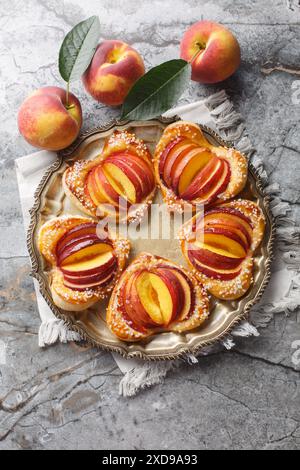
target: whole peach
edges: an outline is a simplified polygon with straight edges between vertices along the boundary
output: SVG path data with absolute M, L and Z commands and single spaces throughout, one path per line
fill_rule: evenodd
M 133 85 L 145 72 L 144 62 L 139 53 L 133 48 L 124 42 L 115 40 L 108 40 L 98 45 L 90 65 L 83 76 L 83 81 L 86 91 L 96 100 L 106 105 L 115 106 L 121 105 L 124 101 L 129 91 Z
M 37 90 L 28 97 L 22 104 L 18 113 L 18 126 L 20 132 L 27 142 L 36 147 L 43 149 L 56 151 L 68 147 L 76 138 L 80 131 L 82 123 L 82 112 L 79 100 L 71 93 L 69 93 L 68 107 L 66 103 L 66 90 L 54 86 L 52 87 L 44 87 Z
M 240 64 L 241 56 L 239 43 L 233 34 L 226 28 L 220 24 L 207 21 L 199 21 L 190 27 L 185 33 L 181 42 L 180 51 L 181 58 L 187 61 L 192 61 L 192 80 L 202 83 L 216 83 L 225 80 L 235 72 Z

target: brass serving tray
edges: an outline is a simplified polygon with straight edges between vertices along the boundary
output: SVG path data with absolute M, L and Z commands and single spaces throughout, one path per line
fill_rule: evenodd
M 80 333 L 81 337 L 95 346 L 119 353 L 125 357 L 137 357 L 149 360 L 173 359 L 187 353 L 195 353 L 200 349 L 225 337 L 237 323 L 246 318 L 251 308 L 260 298 L 270 278 L 270 267 L 275 229 L 268 198 L 264 195 L 262 182 L 253 166 L 249 163 L 249 174 L 247 186 L 241 196 L 256 201 L 263 211 L 266 219 L 266 229 L 264 239 L 255 256 L 254 284 L 244 297 L 236 301 L 221 301 L 212 299 L 212 312 L 205 324 L 199 328 L 182 334 L 168 332 L 158 334 L 138 343 L 125 343 L 115 337 L 106 326 L 105 313 L 107 302 L 101 302 L 92 308 L 80 313 L 65 312 L 53 304 L 48 281 L 49 267 L 37 249 L 37 234 L 42 224 L 52 218 L 66 214 L 80 214 L 79 210 L 71 204 L 64 194 L 61 183 L 63 173 L 67 166 L 80 159 L 94 158 L 99 152 L 105 138 L 116 129 L 129 129 L 145 140 L 152 152 L 165 126 L 180 119 L 176 117 L 171 119 L 161 118 L 145 122 L 113 122 L 103 127 L 97 128 L 84 134 L 69 148 L 59 153 L 56 161 L 46 172 L 35 194 L 35 203 L 31 211 L 31 219 L 27 241 L 32 264 L 32 276 L 38 280 L 41 292 L 56 317 L 65 321 L 71 330 Z M 181 253 L 179 242 L 176 238 L 172 240 L 133 240 L 130 259 L 134 258 L 139 252 L 144 251 L 163 256 L 182 265 L 186 265 Z M 204 126 L 200 126 L 208 140 L 214 144 L 230 147 L 232 143 L 224 141 L 212 130 Z M 162 201 L 158 190 L 155 202 Z

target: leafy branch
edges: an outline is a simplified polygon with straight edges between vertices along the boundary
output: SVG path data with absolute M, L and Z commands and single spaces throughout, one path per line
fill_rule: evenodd
M 62 78 L 67 82 L 66 99 L 66 105 L 69 106 L 69 89 L 71 81 L 79 79 L 89 66 L 95 52 L 100 36 L 100 24 L 98 16 L 93 16 L 79 23 L 66 35 L 60 48 L 59 55 L 59 71 Z

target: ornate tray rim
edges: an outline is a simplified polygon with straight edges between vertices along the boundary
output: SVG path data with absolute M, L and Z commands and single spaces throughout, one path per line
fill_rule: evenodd
M 71 318 L 61 312 L 52 302 L 47 293 L 45 277 L 41 274 L 40 269 L 39 256 L 35 248 L 34 239 L 34 234 L 36 226 L 38 222 L 38 215 L 41 204 L 41 195 L 49 179 L 62 165 L 65 157 L 69 156 L 88 138 L 99 132 L 106 132 L 116 127 L 123 127 L 127 125 L 131 125 L 139 121 L 129 121 L 112 120 L 108 123 L 92 129 L 81 134 L 73 144 L 67 148 L 57 153 L 57 159 L 46 171 L 34 194 L 34 204 L 30 211 L 30 222 L 27 234 L 27 246 L 31 262 L 32 268 L 30 275 L 38 281 L 41 294 L 56 317 L 66 323 L 69 329 L 79 334 L 81 338 L 93 347 L 112 352 L 116 352 L 125 358 L 137 358 L 149 361 L 170 360 L 178 359 L 187 354 L 197 354 L 200 350 L 217 342 L 229 335 L 233 328 L 247 318 L 251 309 L 260 299 L 268 284 L 271 274 L 271 265 L 273 258 L 273 251 L 276 231 L 275 220 L 270 208 L 270 197 L 265 195 L 263 182 L 256 168 L 249 161 L 249 170 L 256 179 L 256 188 L 262 199 L 265 211 L 269 220 L 270 232 L 270 237 L 267 243 L 267 257 L 265 261 L 265 275 L 258 291 L 254 297 L 248 301 L 242 314 L 231 322 L 224 331 L 211 340 L 202 341 L 201 345 L 188 346 L 179 345 L 177 351 L 171 354 L 167 352 L 154 355 L 146 354 L 139 350 L 133 351 L 128 351 L 126 341 L 118 346 L 113 346 L 109 344 L 99 343 L 93 339 L 84 331 L 81 328 L 74 324 Z M 227 147 L 234 147 L 233 142 L 227 141 L 222 138 L 213 130 L 207 126 L 199 124 L 200 128 L 209 134 L 221 145 Z M 182 119 L 178 116 L 167 118 L 162 116 L 145 122 L 150 122 L 168 125 Z

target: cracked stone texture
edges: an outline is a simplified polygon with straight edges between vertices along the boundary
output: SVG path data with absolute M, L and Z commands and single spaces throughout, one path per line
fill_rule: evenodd
M 299 367 L 292 363 L 292 342 L 300 339 L 300 313 L 289 317 L 278 314 L 259 338 L 238 341 L 236 350 L 203 359 L 193 368 L 184 364 L 167 378 L 164 384 L 142 393 L 132 400 L 118 396 L 118 385 L 121 375 L 110 354 L 72 344 L 60 345 L 41 351 L 36 343 L 39 322 L 29 270 L 14 168 L 14 159 L 33 150 L 17 133 L 16 118 L 17 108 L 30 91 L 43 85 L 63 85 L 57 70 L 57 54 L 62 37 L 75 23 L 93 14 L 99 14 L 103 38 L 118 38 L 129 42 L 144 55 L 147 67 L 178 56 L 178 42 L 189 25 L 202 18 L 215 20 L 228 25 L 239 38 L 243 56 L 242 66 L 236 75 L 221 85 L 208 87 L 192 83 L 182 99 L 186 102 L 209 94 L 224 87 L 245 119 L 248 132 L 273 181 L 281 182 L 283 199 L 292 204 L 294 217 L 300 218 L 300 130 L 299 121 L 300 99 L 299 87 L 300 9 L 298 0 L 239 1 L 227 0 L 197 2 L 193 0 L 141 0 L 138 5 L 130 0 L 101 1 L 35 0 L 5 2 L 1 0 L 0 37 L 0 112 L 3 117 L 0 131 L 2 147 L 0 159 L 2 169 L 0 192 L 1 231 L 0 256 L 1 279 L 0 346 L 6 345 L 6 365 L 0 355 L 0 449 L 144 449 L 296 449 L 300 447 Z M 83 107 L 85 129 L 105 122 L 119 113 L 92 101 L 78 81 L 71 89 L 79 96 Z

